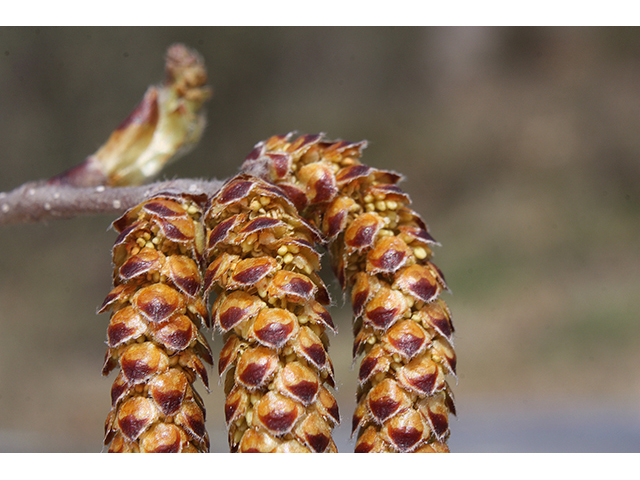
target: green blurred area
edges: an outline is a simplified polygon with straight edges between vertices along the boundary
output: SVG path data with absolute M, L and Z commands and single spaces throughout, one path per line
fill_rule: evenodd
M 534 449 L 530 443 L 483 443 L 479 420 L 498 415 L 495 423 L 510 424 L 500 412 L 513 412 L 511 419 L 542 412 L 588 412 L 600 412 L 602 422 L 621 411 L 631 435 L 610 434 L 618 443 L 547 444 L 547 450 L 640 450 L 640 134 L 640 28 L 0 28 L 0 192 L 30 180 L 49 177 L 79 162 L 98 147 L 140 99 L 147 86 L 163 79 L 163 55 L 169 44 L 180 41 L 195 48 L 204 56 L 215 93 L 208 105 L 209 124 L 199 148 L 164 172 L 167 177 L 230 177 L 255 143 L 274 134 L 326 132 L 331 139 L 370 140 L 363 160 L 372 166 L 395 170 L 407 176 L 402 185 L 440 243 L 434 256 L 454 294 L 444 296 L 453 313 L 460 382 L 453 386 L 460 418 L 453 421 L 452 448 L 465 451 Z M 116 234 L 106 230 L 113 218 L 97 217 L 0 228 L 0 451 L 99 451 L 112 378 L 100 378 L 108 316 L 94 313 L 111 286 L 110 248 Z M 333 284 L 334 318 L 340 330 L 330 350 L 336 370 L 343 423 L 338 432 L 340 446 L 347 451 L 355 388 L 349 309 Z M 212 393 L 206 396 L 213 451 L 227 449 L 222 416 L 223 395 L 212 372 Z M 603 435 L 595 423 L 588 435 Z

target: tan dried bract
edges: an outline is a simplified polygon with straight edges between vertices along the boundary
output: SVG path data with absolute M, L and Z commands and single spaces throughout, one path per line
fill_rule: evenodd
M 162 169 L 194 148 L 201 138 L 206 122 L 204 102 L 210 98 L 212 91 L 207 85 L 207 74 L 203 60 L 198 53 L 181 44 L 174 44 L 167 50 L 165 67 L 166 77 L 164 84 L 149 87 L 141 101 L 113 132 L 105 143 L 82 163 L 51 179 L 49 183 L 85 187 L 102 185 L 115 186 L 140 185 L 155 177 Z

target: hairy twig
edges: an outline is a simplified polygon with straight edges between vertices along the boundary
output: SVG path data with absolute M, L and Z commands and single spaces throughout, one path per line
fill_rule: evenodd
M 212 195 L 219 190 L 222 182 L 218 180 L 184 179 L 176 179 L 134 187 L 107 187 L 103 186 L 79 188 L 66 185 L 52 185 L 45 182 L 29 182 L 9 192 L 0 192 L 0 225 L 37 222 L 93 214 L 119 214 L 159 192 L 166 191 L 184 192 L 198 194 Z

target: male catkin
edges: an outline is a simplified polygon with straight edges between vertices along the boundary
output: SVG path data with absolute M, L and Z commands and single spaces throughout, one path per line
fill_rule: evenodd
M 322 304 L 329 304 L 329 294 L 317 273 L 320 258 L 313 245 L 320 237 L 314 228 L 299 216 L 295 207 L 280 189 L 255 177 L 240 175 L 230 180 L 213 198 L 204 218 L 207 229 L 205 291 L 214 290 L 218 295 L 211 312 L 213 323 L 225 336 L 225 344 L 220 355 L 219 370 L 221 375 L 226 371 L 225 391 L 226 395 L 225 416 L 229 431 L 231 452 L 336 452 L 336 447 L 331 435 L 332 429 L 339 421 L 338 405 L 327 387 L 334 387 L 333 367 L 327 353 L 328 342 L 326 331 L 334 329 L 331 317 Z
M 202 400 L 192 385 L 198 376 L 208 389 L 207 371 L 202 361 L 212 364 L 211 349 L 199 330 L 208 324 L 208 313 L 203 296 L 201 264 L 204 242 L 204 231 L 202 223 L 202 204 L 205 199 L 186 194 L 159 194 L 128 211 L 112 225 L 119 234 L 113 248 L 114 286 L 99 311 L 112 310 L 112 314 L 107 332 L 108 349 L 103 370 L 105 375 L 118 366 L 120 371 L 111 389 L 112 408 L 105 424 L 105 440 L 110 452 L 206 452 L 209 448 L 209 439 L 205 427 L 205 411 Z
M 354 316 L 354 356 L 363 356 L 360 366 L 356 409 L 353 418 L 353 432 L 359 432 L 355 452 L 448 452 L 446 441 L 449 434 L 448 415 L 455 412 L 452 394 L 445 377 L 449 374 L 456 375 L 456 358 L 452 343 L 453 328 L 449 310 L 439 294 L 447 287 L 441 272 L 431 261 L 431 248 L 435 243 L 421 218 L 411 209 L 408 195 L 396 186 L 401 175 L 365 166 L 359 159 L 366 142 L 326 142 L 321 135 L 306 135 L 293 140 L 291 135 L 273 137 L 258 144 L 245 161 L 243 170 L 258 174 L 281 187 L 309 221 L 319 228 L 330 249 L 334 270 L 343 287 L 350 292 Z

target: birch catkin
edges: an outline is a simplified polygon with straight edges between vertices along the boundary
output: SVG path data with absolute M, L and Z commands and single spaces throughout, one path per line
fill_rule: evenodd
M 202 400 L 192 385 L 198 376 L 208 389 L 207 373 L 203 361 L 212 364 L 211 351 L 206 340 L 198 330 L 208 325 L 208 313 L 202 294 L 201 262 L 204 244 L 204 230 L 201 222 L 203 198 L 182 194 L 159 194 L 130 210 L 112 224 L 119 234 L 113 248 L 114 286 L 99 311 L 113 311 L 107 333 L 108 349 L 103 370 L 105 375 L 117 367 L 120 371 L 111 389 L 112 408 L 105 423 L 105 442 L 111 452 L 203 452 L 209 450 L 209 439 L 205 429 L 205 411 Z
M 370 168 L 358 160 L 366 143 L 324 142 L 322 135 L 306 135 L 294 140 L 288 135 L 274 137 L 258 144 L 246 160 L 243 169 L 267 179 L 280 186 L 309 220 L 317 226 L 330 246 L 333 267 L 343 287 L 350 291 L 354 316 L 354 356 L 363 356 L 359 370 L 359 385 L 356 410 L 353 417 L 353 433 L 359 432 L 355 452 L 448 452 L 446 441 L 449 435 L 448 415 L 455 412 L 452 394 L 445 378 L 447 374 L 456 375 L 456 358 L 452 344 L 453 327 L 447 305 L 439 298 L 446 285 L 442 273 L 431 261 L 434 240 L 419 216 L 409 208 L 409 196 L 396 186 L 401 177 L 397 173 Z
M 204 219 L 207 229 L 205 291 L 214 290 L 218 295 L 212 307 L 212 322 L 225 336 L 225 344 L 220 354 L 219 371 L 222 376 L 226 370 L 225 393 L 225 416 L 229 431 L 229 442 L 232 452 L 333 452 L 337 449 L 330 433 L 339 419 L 337 403 L 327 387 L 334 387 L 333 367 L 327 353 L 328 341 L 325 329 L 334 330 L 331 318 L 322 304 L 329 304 L 329 295 L 317 272 L 320 260 L 313 243 L 319 239 L 316 230 L 299 216 L 296 209 L 280 189 L 251 176 L 238 176 L 228 182 L 212 200 Z

